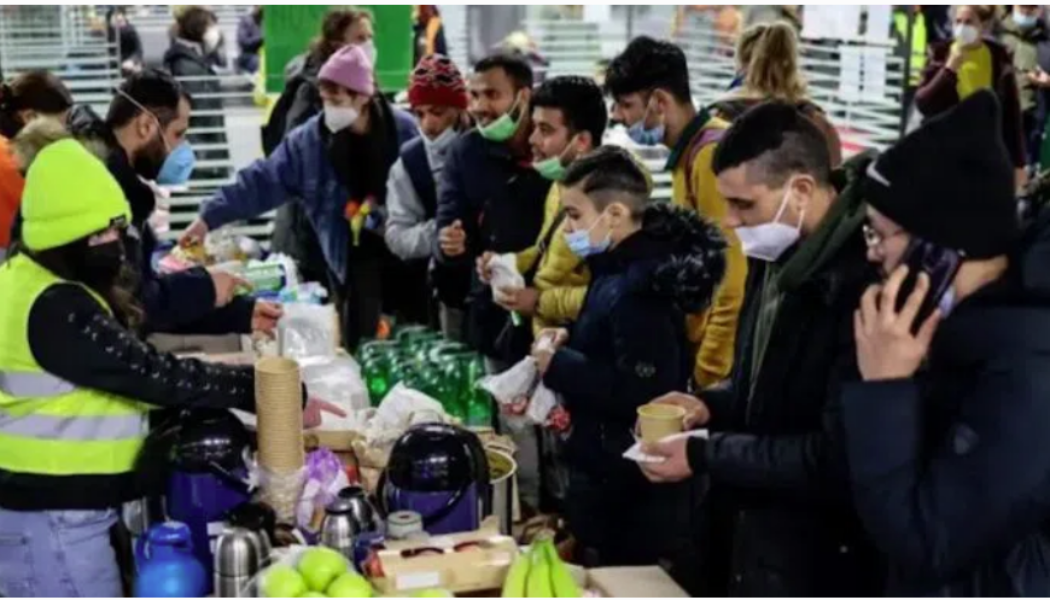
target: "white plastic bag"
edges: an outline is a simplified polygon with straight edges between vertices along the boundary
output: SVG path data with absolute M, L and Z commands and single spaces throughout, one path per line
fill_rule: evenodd
M 531 422 L 540 425 L 545 425 L 551 412 L 558 404 L 556 395 L 541 382 L 540 382 L 533 393 L 525 415 Z
M 336 319 L 331 305 L 319 305 L 296 303 L 282 305 L 284 313 L 278 324 L 278 332 L 279 352 L 281 356 L 299 361 L 315 357 L 329 358 L 334 357 L 337 345 Z
M 438 422 L 447 423 L 450 419 L 439 402 L 423 393 L 406 387 L 403 383 L 399 383 L 389 392 L 366 425 L 365 438 L 370 445 L 381 445 L 394 442 L 410 427 L 418 424 Z
M 500 374 L 491 375 L 484 378 L 477 384 L 483 389 L 490 394 L 501 404 L 516 404 L 520 399 L 530 397 L 539 377 L 537 364 L 534 358 L 527 357 L 508 370 Z
M 363 425 L 360 416 L 360 412 L 370 408 L 369 396 L 358 365 L 354 359 L 347 356 L 336 356 L 329 358 L 310 358 L 300 362 L 303 381 L 311 397 L 331 403 L 346 412 L 348 416 L 344 417 L 322 411 L 322 423 L 317 429 L 323 431 L 343 431 L 360 429 Z
M 517 259 L 515 254 L 504 254 L 493 257 L 489 263 L 489 268 L 491 272 L 491 284 L 494 301 L 499 302 L 501 298 L 500 289 L 520 289 L 525 287 L 525 281 L 523 276 L 519 272 L 517 268 Z

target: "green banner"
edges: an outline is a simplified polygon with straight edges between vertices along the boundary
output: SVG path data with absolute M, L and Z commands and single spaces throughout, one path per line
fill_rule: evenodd
M 264 22 L 266 89 L 268 93 L 280 93 L 284 86 L 284 69 L 290 60 L 307 51 L 310 42 L 319 35 L 324 17 L 330 9 L 348 7 L 348 5 L 266 5 Z M 393 93 L 407 88 L 413 54 L 412 5 L 353 5 L 354 8 L 366 9 L 374 15 L 375 40 L 377 51 L 377 63 L 376 67 L 378 84 L 384 92 Z

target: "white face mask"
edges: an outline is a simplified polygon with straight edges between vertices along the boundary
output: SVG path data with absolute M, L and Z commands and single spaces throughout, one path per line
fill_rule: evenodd
M 734 230 L 741 242 L 744 254 L 749 257 L 768 262 L 776 262 L 784 252 L 798 242 L 801 236 L 801 227 L 804 216 L 804 211 L 800 216 L 798 223 L 795 227 L 779 222 L 787 206 L 787 201 L 790 194 L 790 181 L 788 191 L 784 194 L 781 205 L 772 222 L 754 226 L 747 226 L 739 227 Z
M 978 41 L 980 37 L 980 33 L 977 28 L 971 25 L 959 24 L 953 28 L 953 34 L 955 39 L 962 44 L 968 46 L 973 44 Z
M 374 68 L 375 66 L 378 52 L 373 39 L 366 42 L 358 45 L 364 52 L 369 59 Z
M 218 27 L 211 27 L 204 33 L 203 40 L 204 49 L 208 52 L 215 50 L 218 46 L 221 40 L 221 33 Z
M 324 105 L 324 121 L 326 126 L 330 132 L 336 133 L 353 125 L 359 117 L 359 113 L 356 108 Z

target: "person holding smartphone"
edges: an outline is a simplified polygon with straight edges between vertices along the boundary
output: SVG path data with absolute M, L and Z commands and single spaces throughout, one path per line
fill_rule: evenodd
M 890 570 L 888 595 L 1010 596 L 1050 594 L 1050 528 L 1050 447 L 1044 426 L 1050 421 L 1050 286 L 1044 261 L 1035 261 L 1046 243 L 1043 226 L 1033 226 L 1032 237 L 1022 237 L 1014 195 L 1012 165 L 1000 134 L 1000 109 L 992 92 L 978 92 L 948 114 L 932 120 L 882 155 L 869 170 L 865 196 L 869 202 L 868 259 L 879 266 L 885 281 L 868 289 L 853 317 L 861 382 L 845 385 L 841 394 L 841 414 L 856 511 L 876 545 L 887 557 Z M 955 262 L 955 269 L 938 268 Z

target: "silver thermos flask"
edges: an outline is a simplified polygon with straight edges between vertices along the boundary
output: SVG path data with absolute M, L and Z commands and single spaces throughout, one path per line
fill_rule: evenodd
M 227 598 L 256 597 L 256 590 L 251 589 L 252 580 L 264 566 L 268 554 L 259 534 L 248 529 L 240 527 L 228 527 L 216 541 L 214 579 L 214 593 L 216 597 Z
M 358 486 L 350 486 L 340 491 L 336 498 L 328 504 L 321 531 L 321 544 L 338 551 L 352 562 L 354 561 L 354 544 L 360 533 L 379 531 L 380 521 L 377 512 L 368 500 L 364 490 Z

